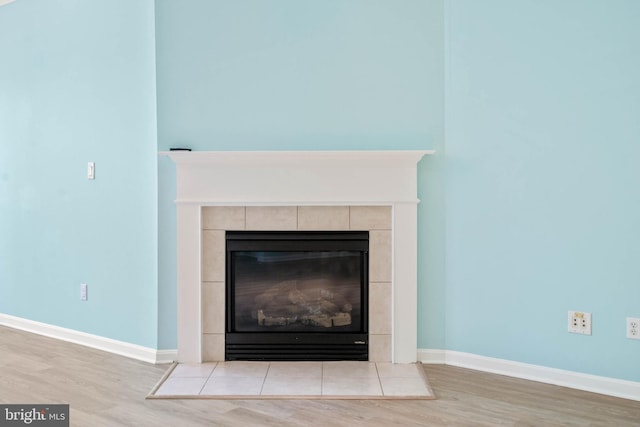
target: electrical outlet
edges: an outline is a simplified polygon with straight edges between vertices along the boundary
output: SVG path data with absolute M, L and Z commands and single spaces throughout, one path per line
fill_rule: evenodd
M 627 329 L 626 327 L 627 332 L 626 336 L 630 339 L 639 339 L 640 341 L 640 318 L 627 317 L 626 321 Z
M 592 326 L 591 325 L 591 313 L 582 312 L 576 311 L 568 311 L 568 332 L 587 335 L 591 335 Z
M 80 298 L 82 301 L 86 301 L 88 299 L 87 290 L 87 284 L 81 284 L 80 287 Z

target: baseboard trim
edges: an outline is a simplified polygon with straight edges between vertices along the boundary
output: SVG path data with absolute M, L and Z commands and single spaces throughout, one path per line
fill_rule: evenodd
M 501 359 L 477 355 L 463 352 L 433 349 L 418 349 L 418 360 L 426 364 L 444 364 L 508 376 L 550 384 L 632 400 L 640 401 L 640 382 L 636 382 L 587 374 Z
M 156 364 L 170 363 L 177 359 L 177 350 L 158 350 L 108 338 L 79 331 L 48 324 L 0 313 L 0 325 L 33 333 L 69 342 L 127 357 L 149 363 Z
M 447 364 L 446 358 L 447 350 L 429 349 L 418 349 L 418 360 L 424 364 Z
M 155 350 L 156 355 L 156 359 L 155 364 L 167 364 L 172 363 L 178 360 L 177 357 L 177 349 L 170 350 Z

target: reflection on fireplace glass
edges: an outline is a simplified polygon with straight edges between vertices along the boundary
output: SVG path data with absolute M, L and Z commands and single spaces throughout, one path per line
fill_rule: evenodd
M 262 251 L 237 251 L 233 253 L 232 265 L 234 280 L 234 330 L 238 332 L 352 332 L 361 330 L 361 282 L 362 260 L 360 251 L 288 251 L 284 252 Z

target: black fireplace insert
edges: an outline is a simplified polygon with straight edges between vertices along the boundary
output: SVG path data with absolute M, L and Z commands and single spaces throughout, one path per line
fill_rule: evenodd
M 309 231 L 227 231 L 226 236 L 226 360 L 368 360 L 368 259 L 369 233 L 365 231 Z

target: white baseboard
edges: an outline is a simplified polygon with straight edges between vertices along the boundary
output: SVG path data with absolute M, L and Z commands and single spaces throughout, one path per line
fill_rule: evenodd
M 156 355 L 155 364 L 165 364 L 172 363 L 178 360 L 177 355 L 177 349 L 173 349 L 171 350 L 155 350 Z
M 83 332 L 48 324 L 0 313 L 0 325 L 9 327 L 69 342 L 104 351 L 154 364 L 170 363 L 177 359 L 177 350 L 158 350 Z
M 447 352 L 446 350 L 428 349 L 418 349 L 418 360 L 424 364 L 446 364 L 446 356 Z
M 418 349 L 418 360 L 426 364 L 444 364 L 498 374 L 576 389 L 633 400 L 640 401 L 640 382 L 636 382 L 575 372 L 495 358 L 481 356 L 469 353 L 446 350 Z

